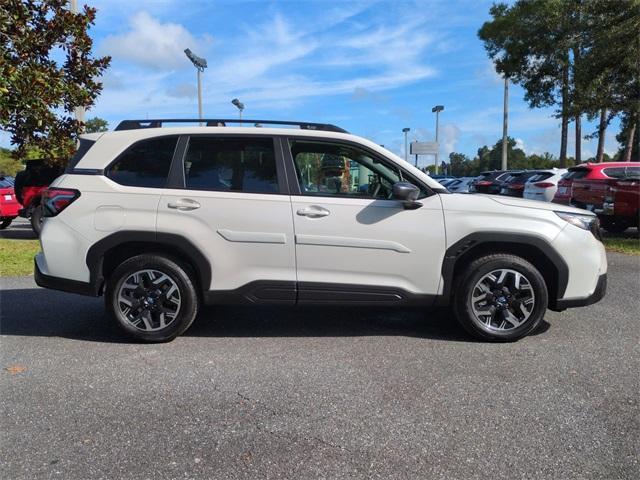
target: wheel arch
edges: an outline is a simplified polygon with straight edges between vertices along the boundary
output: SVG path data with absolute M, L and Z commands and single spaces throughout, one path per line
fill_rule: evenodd
M 452 295 L 455 279 L 470 262 L 484 255 L 495 253 L 507 253 L 519 256 L 533 264 L 541 273 L 545 281 L 549 294 L 549 308 L 554 309 L 558 300 L 564 296 L 568 281 L 568 267 L 565 261 L 551 245 L 548 241 L 541 237 L 533 235 L 498 232 L 477 232 L 464 237 L 446 249 L 442 267 L 443 288 L 442 298 L 444 302 L 448 303 Z
M 211 282 L 211 266 L 205 255 L 191 242 L 181 235 L 140 231 L 120 231 L 107 236 L 94 244 L 87 252 L 86 263 L 90 272 L 90 282 L 95 285 L 97 291 L 101 291 L 105 280 L 115 269 L 118 265 L 128 258 L 143 253 L 163 253 L 185 263 L 195 273 L 198 289 L 200 293 L 208 290 Z

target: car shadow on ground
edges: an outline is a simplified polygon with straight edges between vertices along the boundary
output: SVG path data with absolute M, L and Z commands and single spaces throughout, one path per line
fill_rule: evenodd
M 0 238 L 22 240 L 28 240 L 37 239 L 37 236 L 34 232 L 29 222 L 18 220 L 14 220 L 10 226 L 5 229 L 0 230 Z
M 193 337 L 313 337 L 400 336 L 450 341 L 474 342 L 455 321 L 447 309 L 412 309 L 361 307 L 204 307 L 192 327 L 183 335 Z M 88 341 L 115 343 L 133 343 L 110 321 L 105 312 L 102 299 L 62 293 L 38 288 L 5 290 L 0 293 L 0 334 L 20 336 L 49 336 Z M 545 321 L 534 334 L 542 333 L 549 328 L 549 324 Z

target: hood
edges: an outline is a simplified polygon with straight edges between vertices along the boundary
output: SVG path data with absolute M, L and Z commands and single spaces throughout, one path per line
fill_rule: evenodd
M 503 205 L 517 207 L 529 208 L 541 210 L 569 212 L 579 214 L 593 215 L 592 212 L 565 205 L 549 202 L 545 202 L 520 198 L 495 195 L 485 195 L 495 202 Z

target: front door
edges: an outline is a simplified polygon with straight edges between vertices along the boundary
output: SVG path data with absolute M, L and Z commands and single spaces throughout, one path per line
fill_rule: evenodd
M 434 295 L 438 293 L 445 242 L 442 206 L 438 195 L 432 194 L 423 186 L 420 200 L 422 207 L 414 210 L 405 210 L 400 201 L 392 199 L 392 185 L 407 178 L 395 164 L 355 144 L 307 139 L 290 139 L 288 142 L 300 190 L 299 194 L 292 196 L 292 204 L 296 244 L 296 254 L 299 301 L 334 301 L 338 299 L 368 302 L 399 299 L 402 294 Z

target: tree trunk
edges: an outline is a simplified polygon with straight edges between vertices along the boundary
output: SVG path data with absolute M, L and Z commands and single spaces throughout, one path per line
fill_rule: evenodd
M 634 138 L 637 125 L 637 121 L 634 121 L 631 126 L 629 130 L 624 153 L 623 157 L 623 161 L 627 162 L 631 162 L 631 154 L 632 154 Z
M 569 87 L 569 68 L 566 64 L 562 73 L 562 109 L 561 138 L 560 155 L 559 159 L 560 167 L 562 168 L 566 167 L 567 142 L 568 136 L 568 127 L 569 119 L 568 115 Z
M 581 161 L 581 138 L 582 140 L 581 131 L 581 117 L 579 114 L 575 119 L 575 163 L 580 165 Z
M 598 164 L 603 162 L 606 125 L 607 109 L 602 109 L 600 114 L 600 118 L 598 132 L 598 143 L 596 161 Z

